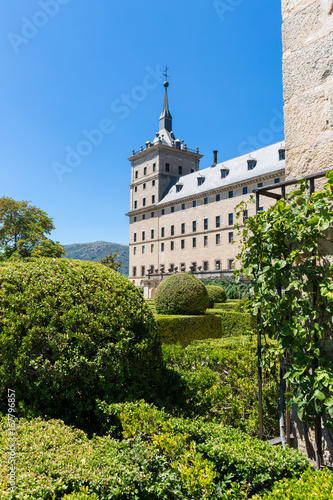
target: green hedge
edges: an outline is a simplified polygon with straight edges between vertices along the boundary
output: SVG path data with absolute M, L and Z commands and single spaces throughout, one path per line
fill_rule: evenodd
M 209 304 L 209 298 L 207 290 L 199 278 L 191 274 L 179 273 L 165 278 L 158 286 L 155 296 L 155 306 L 157 314 L 184 315 L 203 315 Z
M 333 497 L 333 474 L 326 469 L 325 471 L 313 471 L 309 469 L 299 478 L 285 479 L 274 484 L 272 491 L 262 496 L 257 495 L 253 497 L 253 499 L 272 500 L 307 500 L 311 499 L 322 500 L 331 500 Z
M 255 327 L 254 320 L 248 315 L 243 313 L 230 310 L 222 309 L 207 309 L 206 314 L 209 315 L 218 315 L 221 319 L 221 336 L 224 337 L 244 335 L 248 329 L 252 329 Z
M 100 500 L 189 500 L 213 500 L 219 498 L 246 498 L 246 491 L 250 494 L 258 492 L 264 486 L 269 486 L 278 480 L 301 474 L 308 465 L 308 461 L 299 454 L 289 449 L 283 450 L 251 438 L 240 431 L 215 424 L 169 417 L 163 412 L 143 402 L 101 406 L 106 415 L 112 418 L 117 414 L 123 434 L 123 440 L 117 440 L 107 436 L 88 439 L 84 433 L 66 426 L 60 421 L 43 421 L 39 419 L 28 422 L 19 421 L 16 428 L 17 447 L 16 460 L 16 491 L 12 494 L 8 488 L 8 446 L 7 419 L 0 420 L 0 497 L 4 500 L 57 500 L 73 493 L 79 493 L 83 485 L 91 495 L 96 494 Z M 84 498 L 84 493 L 69 498 Z
M 214 307 L 215 302 L 216 303 L 222 303 L 226 302 L 227 297 L 225 292 L 223 288 L 218 286 L 210 285 L 206 285 L 206 289 L 208 293 L 209 299 L 209 307 Z
M 197 340 L 213 338 L 220 338 L 222 335 L 222 321 L 221 316 L 217 315 L 190 316 L 170 315 L 156 315 L 155 317 L 157 324 L 157 330 L 162 343 L 169 344 L 175 344 L 179 343 L 184 347 L 191 343 L 192 341 Z

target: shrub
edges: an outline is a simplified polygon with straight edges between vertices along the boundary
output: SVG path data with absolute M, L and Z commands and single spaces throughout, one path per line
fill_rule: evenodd
M 211 308 L 213 307 L 215 303 L 222 303 L 226 302 L 227 297 L 225 292 L 223 288 L 215 285 L 207 285 L 206 288 L 208 293 L 209 299 L 209 307 Z
M 200 315 L 204 313 L 209 304 L 209 298 L 206 288 L 198 278 L 190 274 L 178 273 L 180 274 L 171 275 L 160 283 L 156 291 L 155 300 L 156 311 L 158 314 L 187 315 Z
M 227 337 L 238 336 L 246 334 L 248 330 L 252 330 L 255 326 L 255 320 L 250 315 L 239 312 L 234 311 L 236 310 L 217 309 L 208 309 L 206 312 L 207 315 L 216 315 L 220 316 L 221 320 L 221 337 Z
M 218 338 L 222 337 L 221 320 L 220 316 L 207 315 L 203 316 L 187 316 L 169 315 L 171 316 L 156 315 L 157 329 L 159 335 L 162 343 L 169 344 L 175 344 L 179 343 L 184 347 L 196 340 L 212 338 Z
M 246 283 L 241 282 L 237 282 L 233 279 L 225 279 L 227 280 L 219 279 L 208 279 L 203 281 L 205 285 L 213 285 L 221 287 L 225 290 L 226 294 L 228 300 L 233 299 L 241 299 L 247 297 L 249 292 L 250 285 Z
M 63 499 L 70 500 L 99 500 L 99 497 L 95 494 L 91 494 L 90 495 L 89 490 L 90 489 L 82 487 L 79 492 L 69 494 L 64 496 Z
M 165 403 L 161 401 L 161 406 L 166 406 L 174 415 L 192 418 L 201 417 L 235 427 L 253 436 L 258 436 L 258 392 L 256 342 L 249 338 L 238 337 L 232 338 L 215 339 L 194 342 L 185 348 L 173 345 L 162 345 L 163 355 L 168 370 L 164 377 L 164 381 L 169 396 Z M 278 409 L 279 389 L 274 380 L 279 374 L 279 363 L 277 359 L 272 357 L 268 360 L 264 355 L 263 378 L 263 423 L 265 439 L 276 436 L 279 431 L 278 426 Z M 178 384 L 174 375 L 178 375 Z
M 325 471 L 313 471 L 309 469 L 299 478 L 285 479 L 274 484 L 272 491 L 260 497 L 258 496 L 252 497 L 256 499 L 271 500 L 307 500 L 314 498 L 317 500 L 331 500 L 333 497 L 333 474 L 326 469 Z
M 160 343 L 154 330 L 155 324 L 153 317 L 137 289 L 124 277 L 100 264 L 58 259 L 37 260 L 28 262 L 7 263 L 0 266 L 0 393 L 2 410 L 7 407 L 7 387 L 15 390 L 21 416 L 32 416 L 45 415 L 63 420 L 91 432 L 101 430 L 95 411 L 95 402 L 98 397 L 110 402 L 141 397 L 150 397 L 156 374 L 161 362 Z

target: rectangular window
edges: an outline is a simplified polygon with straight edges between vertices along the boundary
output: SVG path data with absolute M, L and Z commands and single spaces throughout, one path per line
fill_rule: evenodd
M 133 241 L 136 242 L 137 240 L 137 233 L 134 233 L 133 237 Z
M 228 193 L 228 197 L 231 198 L 233 198 L 234 194 L 233 191 L 229 191 Z
M 174 234 L 174 225 L 172 225 L 171 228 L 171 236 L 175 235 Z
M 146 183 L 143 183 L 143 190 L 147 189 L 146 188 Z
M 165 171 L 168 172 L 169 172 L 170 168 L 170 167 L 169 163 L 166 163 L 165 166 Z
M 181 175 L 182 173 L 182 166 L 178 166 L 178 174 Z
M 194 169 L 192 167 L 191 169 L 191 173 L 194 173 Z
M 174 249 L 174 241 L 171 241 L 170 244 L 171 251 L 175 250 Z
M 228 262 L 228 268 L 229 270 L 233 270 L 235 268 L 234 263 L 234 259 L 229 259 Z
M 135 216 L 134 215 L 134 220 L 132 221 L 136 222 L 137 221 L 137 217 Z
M 182 210 L 185 210 L 186 207 L 184 202 L 182 205 Z
M 161 246 L 161 252 L 164 252 L 164 244 L 162 241 Z
M 142 220 L 145 220 L 146 216 L 144 213 L 142 216 Z
M 151 239 L 154 239 L 154 229 L 152 229 L 151 232 Z
M 196 221 L 193 221 L 192 224 L 192 231 L 195 232 L 196 232 Z
M 220 270 L 221 268 L 221 262 L 220 260 L 216 260 L 215 263 L 215 270 Z
M 275 180 L 274 178 L 274 182 L 275 184 L 280 183 L 280 178 L 276 178 Z
M 154 244 L 151 244 L 151 253 L 155 252 L 154 251 Z
M 138 177 L 138 171 L 136 171 L 135 174 L 135 179 L 139 178 Z
M 156 203 L 155 202 L 155 195 L 152 195 L 152 204 Z
M 135 186 L 134 191 L 137 192 L 137 186 Z
M 136 255 L 136 253 L 137 247 L 134 247 L 133 252 L 134 255 Z
M 198 176 L 197 181 L 198 186 L 200 186 L 204 183 L 205 179 L 205 177 L 199 177 Z
M 208 271 L 209 269 L 209 263 L 208 261 L 204 261 L 203 264 L 203 269 L 204 271 Z
M 144 175 L 148 174 L 147 173 L 147 167 L 144 167 Z
M 228 236 L 229 238 L 229 243 L 233 243 L 234 239 L 233 238 L 233 232 L 229 232 Z
M 257 161 L 255 160 L 248 160 L 248 170 L 253 170 L 255 167 L 257 163 Z
M 257 187 L 259 188 L 263 187 L 263 183 L 261 182 L 259 183 L 258 183 Z
M 192 247 L 195 248 L 196 246 L 196 237 L 193 237 L 192 240 Z
M 216 245 L 219 245 L 220 243 L 220 234 L 216 234 Z
M 181 241 L 181 249 L 184 249 L 185 247 L 185 241 L 183 238 Z
M 208 219 L 206 219 L 208 218 L 204 219 L 204 230 L 208 230 Z
M 219 228 L 220 226 L 220 216 L 216 216 L 216 228 Z
M 208 236 L 204 236 L 204 246 L 208 246 Z
M 145 231 L 142 231 L 142 241 L 146 240 L 145 239 Z
M 282 161 L 280 160 L 285 160 L 285 150 L 283 149 L 284 150 L 279 150 L 279 160 Z
M 156 163 L 154 163 L 153 166 L 153 172 L 157 171 L 156 170 Z
M 153 188 L 155 186 L 155 182 L 157 181 L 153 180 L 152 183 Z
M 182 223 L 181 226 L 181 234 L 185 234 L 185 223 Z
M 141 276 L 144 276 L 145 274 L 145 266 L 141 266 Z
M 171 213 L 174 213 L 175 209 L 175 208 L 173 205 L 171 208 Z
M 195 199 L 192 204 L 193 207 L 196 207 L 197 205 L 197 203 Z
M 221 196 L 222 195 L 218 194 L 216 196 L 216 202 L 219 202 L 221 200 Z
M 146 198 L 143 198 L 143 206 L 147 205 L 146 204 Z
M 244 195 L 248 194 L 248 187 L 243 187 L 243 195 Z
M 165 209 L 163 209 L 162 208 L 161 213 L 162 216 L 165 215 Z
M 133 277 L 135 277 L 137 272 L 137 268 L 135 267 L 132 268 L 132 273 Z
M 164 237 L 165 235 L 165 229 L 163 226 L 161 229 L 161 237 Z
M 143 244 L 142 249 L 142 254 L 145 254 L 145 247 Z
M 208 197 L 205 197 L 204 200 L 204 204 L 208 204 Z
M 263 212 L 263 207 L 259 207 L 259 211 L 258 209 L 259 212 Z
M 229 225 L 233 225 L 233 213 L 229 213 L 228 218 L 228 223 Z
M 154 212 L 151 212 L 151 218 L 154 218 Z
M 134 201 L 134 207 L 136 210 L 137 206 L 137 201 Z
M 244 210 L 243 213 L 243 218 L 244 220 L 248 218 L 248 210 Z

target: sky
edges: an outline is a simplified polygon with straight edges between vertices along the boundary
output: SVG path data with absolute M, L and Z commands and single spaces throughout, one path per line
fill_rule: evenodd
M 200 147 L 202 169 L 213 163 L 213 150 L 218 149 L 218 161 L 226 160 L 279 141 L 283 140 L 283 118 L 281 8 L 280 0 L 192 0 L 146 1 L 127 0 L 2 0 L 0 8 L 0 55 L 2 68 L 0 82 L 0 195 L 28 201 L 42 209 L 53 219 L 56 228 L 50 238 L 64 244 L 104 241 L 129 244 L 129 223 L 126 214 L 129 210 L 130 155 L 148 140 L 154 139 L 163 105 L 164 89 L 164 67 L 169 67 L 169 106 L 173 119 L 173 132 L 191 148 Z

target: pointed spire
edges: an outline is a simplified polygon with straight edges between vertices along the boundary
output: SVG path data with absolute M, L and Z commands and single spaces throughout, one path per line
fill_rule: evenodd
M 162 113 L 159 119 L 159 130 L 165 129 L 169 132 L 173 131 L 172 130 L 172 117 L 169 110 L 167 89 L 169 85 L 169 84 L 166 80 L 164 83 L 165 91 L 163 109 Z

